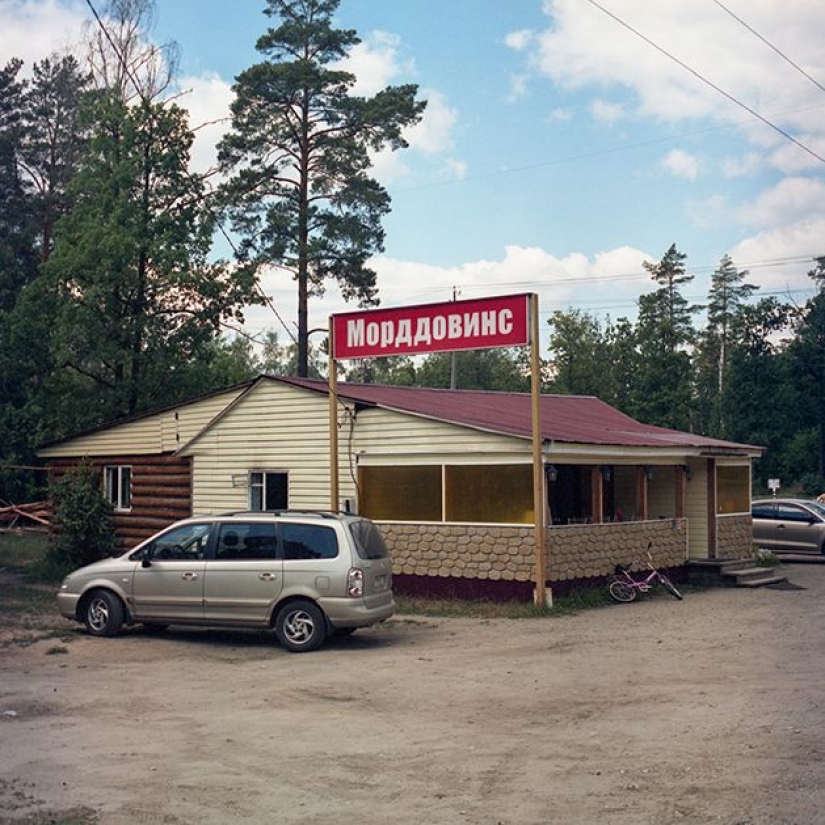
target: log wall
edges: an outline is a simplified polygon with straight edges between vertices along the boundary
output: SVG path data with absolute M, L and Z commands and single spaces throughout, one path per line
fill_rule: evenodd
M 161 529 L 192 514 L 191 460 L 170 455 L 153 456 L 108 456 L 104 458 L 87 457 L 88 461 L 102 474 L 105 466 L 131 466 L 131 509 L 127 511 L 115 511 L 113 521 L 119 541 L 124 550 L 135 546 Z M 79 462 L 66 460 L 57 460 L 52 463 L 52 471 L 55 478 L 59 478 Z

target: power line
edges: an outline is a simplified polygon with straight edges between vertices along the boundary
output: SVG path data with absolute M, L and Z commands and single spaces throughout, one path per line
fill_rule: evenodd
M 719 0 L 713 1 L 724 11 L 749 31 L 789 64 L 821 90 L 825 92 L 825 87 L 777 47 L 769 41 L 746 22 L 732 11 Z
M 693 75 L 702 82 L 747 112 L 825 165 L 825 158 L 814 151 L 767 118 L 756 111 L 714 83 L 615 14 L 604 7 L 594 0 L 587 0 L 589 3 L 652 47 Z

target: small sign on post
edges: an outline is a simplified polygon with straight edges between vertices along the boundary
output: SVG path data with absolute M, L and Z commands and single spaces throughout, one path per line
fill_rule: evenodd
M 773 496 L 775 497 L 780 488 L 780 480 L 778 479 L 772 478 L 768 480 L 767 485 Z

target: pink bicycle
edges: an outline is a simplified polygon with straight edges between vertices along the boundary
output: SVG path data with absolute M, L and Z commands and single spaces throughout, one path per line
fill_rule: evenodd
M 612 598 L 619 602 L 626 603 L 634 601 L 639 593 L 648 593 L 653 585 L 660 584 L 670 595 L 682 601 L 682 595 L 666 575 L 662 574 L 652 565 L 652 555 L 648 552 L 647 567 L 650 571 L 644 579 L 636 580 L 627 569 L 621 565 L 616 566 L 614 575 L 609 585 L 609 592 Z

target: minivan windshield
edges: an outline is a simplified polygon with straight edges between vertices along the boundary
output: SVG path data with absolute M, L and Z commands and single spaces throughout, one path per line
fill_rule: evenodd
M 354 540 L 359 557 L 366 559 L 379 559 L 387 557 L 388 551 L 382 536 L 374 523 L 367 520 L 360 519 L 350 523 L 349 528 Z

